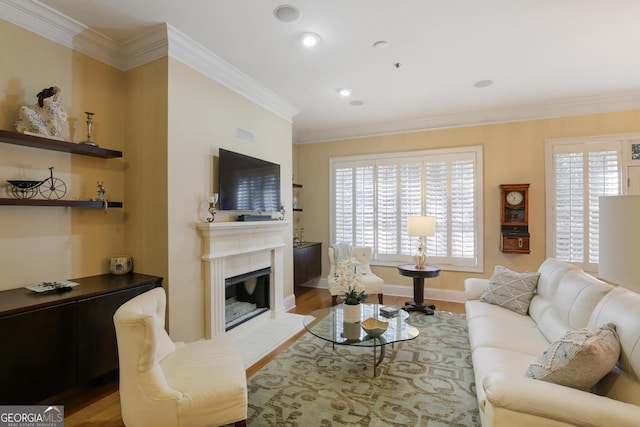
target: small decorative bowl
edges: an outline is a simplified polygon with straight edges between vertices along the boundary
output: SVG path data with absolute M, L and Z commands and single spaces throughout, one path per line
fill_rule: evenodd
M 374 337 L 378 337 L 386 331 L 388 327 L 388 322 L 385 322 L 372 317 L 360 322 L 362 328 L 369 336 Z

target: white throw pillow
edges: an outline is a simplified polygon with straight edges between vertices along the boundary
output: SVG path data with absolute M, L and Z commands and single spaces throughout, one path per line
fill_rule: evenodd
M 523 315 L 527 315 L 530 302 L 535 292 L 540 273 L 534 272 L 517 273 L 503 266 L 496 266 L 492 277 L 490 278 L 488 287 L 482 293 L 480 300 L 485 302 L 503 307 Z
M 608 323 L 597 329 L 584 328 L 574 331 L 570 331 L 561 338 L 550 345 L 527 369 L 526 376 L 530 378 L 541 380 L 585 391 L 592 387 L 614 368 L 620 356 L 620 342 L 613 323 Z

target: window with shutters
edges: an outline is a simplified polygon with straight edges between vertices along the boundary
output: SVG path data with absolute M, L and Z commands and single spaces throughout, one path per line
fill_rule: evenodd
M 547 141 L 546 151 L 547 209 L 547 255 L 577 265 L 587 271 L 596 272 L 598 264 L 599 234 L 599 197 L 604 196 L 614 196 L 623 194 L 622 182 L 625 175 L 621 155 L 625 139 L 615 136 L 591 138 L 554 140 Z
M 332 173 L 331 218 L 331 243 L 348 242 L 355 246 L 368 246 L 373 248 L 373 262 L 380 264 L 402 261 L 411 262 L 417 247 L 417 238 L 407 234 L 407 217 L 415 215 L 427 215 L 436 217 L 436 234 L 426 238 L 426 246 L 429 263 L 437 264 L 445 269 L 464 271 L 481 271 L 482 267 L 482 196 L 482 147 L 470 147 L 354 157 L 331 158 L 330 165 Z

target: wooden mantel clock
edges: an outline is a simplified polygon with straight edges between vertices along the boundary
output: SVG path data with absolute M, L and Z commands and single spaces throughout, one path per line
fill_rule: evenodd
M 500 184 L 501 214 L 500 212 L 501 227 L 500 250 L 504 253 L 519 253 L 530 254 L 530 237 L 528 229 L 528 211 L 529 207 L 528 198 L 528 194 L 529 184 Z

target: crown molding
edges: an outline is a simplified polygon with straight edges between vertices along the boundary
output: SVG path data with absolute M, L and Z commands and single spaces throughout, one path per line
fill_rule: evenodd
M 296 107 L 273 93 L 199 44 L 168 24 L 162 24 L 141 35 L 120 44 L 114 40 L 52 9 L 36 0 L 0 0 L 0 18 L 8 21 L 27 30 L 123 71 L 126 71 L 164 57 L 169 56 L 178 60 L 243 96 L 262 107 L 290 122 L 299 111 Z
M 118 52 L 119 44 L 114 40 L 62 14 L 35 0 L 0 0 L 0 18 L 5 20 L 52 41 L 58 43 L 123 71 L 123 62 Z
M 166 25 L 160 24 L 150 30 L 138 36 L 132 38 L 123 43 L 119 47 L 119 51 L 120 55 L 123 59 L 123 71 L 127 71 L 167 56 L 169 51 L 169 43 Z
M 559 99 L 554 101 L 526 104 L 522 104 L 484 110 L 469 111 L 450 114 L 437 115 L 411 120 L 407 120 L 379 123 L 371 123 L 363 125 L 333 129 L 297 133 L 294 137 L 296 144 L 325 142 L 339 140 L 378 136 L 401 133 L 406 133 L 439 129 L 525 121 L 604 113 L 640 109 L 640 91 L 630 91 L 622 93 L 575 98 Z
M 288 121 L 292 122 L 299 110 L 199 44 L 168 24 L 161 24 L 147 32 L 121 44 L 101 33 L 52 9 L 36 0 L 0 0 L 0 18 L 41 36 L 123 71 L 129 70 L 166 56 L 170 56 Z M 625 93 L 566 99 L 542 103 L 514 105 L 500 108 L 452 113 L 432 116 L 411 120 L 367 124 L 336 129 L 302 132 L 295 134 L 296 143 L 309 143 L 447 128 L 532 120 L 640 109 L 640 90 Z
M 263 107 L 281 117 L 291 122 L 299 110 L 287 101 L 273 93 L 230 64 L 217 56 L 167 23 L 167 34 L 169 42 L 169 56 L 185 64 Z

